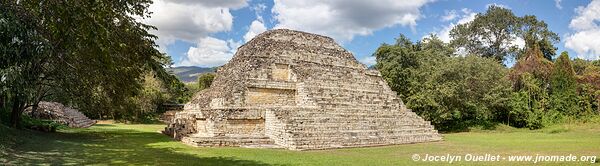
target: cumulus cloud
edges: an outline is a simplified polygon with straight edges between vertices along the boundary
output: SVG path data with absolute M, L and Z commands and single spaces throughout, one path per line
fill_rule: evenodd
M 358 61 L 364 64 L 368 67 L 372 66 L 376 64 L 376 57 L 374 56 L 367 56 L 363 58 Z
M 451 10 L 449 11 L 445 11 L 445 16 L 444 14 L 441 18 L 441 21 L 447 22 L 445 21 L 451 21 L 457 18 L 458 18 L 459 15 L 457 14 L 456 10 Z
M 177 40 L 195 44 L 196 46 L 189 48 L 182 61 L 178 62 L 176 65 L 211 67 L 221 65 L 228 61 L 232 56 L 240 42 L 235 42 L 231 40 L 227 41 L 211 37 L 209 36 L 215 33 L 231 31 L 233 23 L 233 17 L 229 10 L 241 9 L 248 6 L 247 0 L 204 0 L 200 1 L 194 0 L 157 0 L 148 8 L 153 13 L 150 18 L 141 20 L 145 23 L 156 26 L 158 30 L 150 32 L 158 36 L 157 43 L 161 51 L 166 51 L 166 47 L 172 44 Z
M 212 33 L 222 32 L 231 30 L 233 22 L 233 17 L 229 10 L 247 6 L 246 0 L 205 0 L 201 1 L 189 0 L 157 0 L 150 6 L 149 10 L 153 12 L 151 18 L 143 20 L 145 23 L 156 26 L 159 30 L 151 32 L 159 37 L 157 43 L 163 48 L 177 40 L 193 42 L 205 37 Z
M 244 35 L 244 39 L 246 43 L 247 42 L 249 41 L 257 35 L 267 30 L 265 26 L 261 21 L 257 20 L 256 20 L 254 21 L 253 21 L 249 27 L 249 28 L 248 32 Z
M 168 1 L 181 4 L 188 4 L 193 5 L 200 4 L 207 7 L 218 7 L 216 8 L 223 7 L 233 8 L 235 9 L 247 6 L 247 4 L 246 0 L 200 0 L 202 1 L 194 0 L 168 0 Z
M 182 66 L 193 66 L 212 67 L 219 66 L 224 64 L 231 59 L 233 55 L 241 44 L 232 40 L 227 41 L 211 37 L 205 37 L 200 39 L 195 47 L 191 47 L 186 54 L 186 55 L 180 64 Z
M 585 7 L 581 6 L 575 10 L 577 14 L 571 21 L 569 25 L 569 28 L 575 31 L 573 34 L 568 34 L 565 41 L 565 47 L 573 50 L 578 53 L 577 58 L 596 60 L 594 59 L 600 59 L 600 40 L 597 38 L 600 37 L 600 0 L 594 0 L 589 4 Z
M 262 15 L 262 13 L 266 10 L 267 6 L 265 4 L 261 3 L 257 4 L 252 7 L 252 9 L 255 13 L 256 16 L 258 21 L 264 22 Z
M 472 12 L 470 9 L 464 8 L 461 11 L 462 14 L 459 16 L 458 15 L 455 17 L 461 17 L 460 18 L 458 21 L 454 22 L 451 23 L 445 26 L 438 31 L 432 33 L 438 36 L 440 39 L 441 40 L 445 42 L 450 42 L 451 38 L 450 35 L 450 31 L 455 27 L 458 25 L 463 24 L 470 22 L 475 19 L 475 17 L 477 13 Z
M 409 1 L 383 0 L 375 3 L 370 1 L 358 0 L 330 0 L 326 1 L 316 0 L 275 0 L 272 12 L 278 23 L 274 28 L 287 28 L 301 30 L 326 35 L 342 41 L 351 41 L 355 35 L 368 35 L 379 29 L 399 25 L 411 27 L 414 30 L 416 23 L 421 17 L 420 8 L 432 0 L 413 0 Z

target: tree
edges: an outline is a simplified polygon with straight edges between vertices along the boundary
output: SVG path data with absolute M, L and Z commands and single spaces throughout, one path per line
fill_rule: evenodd
M 538 129 L 543 127 L 549 122 L 561 117 L 554 112 L 546 112 L 548 105 L 548 96 L 547 89 L 544 82 L 538 79 L 532 74 L 525 72 L 519 75 L 520 79 L 521 88 L 513 92 L 509 103 L 510 107 L 510 110 L 507 118 L 508 124 L 517 127 L 526 127 L 530 129 Z M 552 120 L 543 120 L 545 119 L 554 119 Z
M 41 97 L 39 91 L 43 86 L 43 78 L 48 76 L 40 73 L 48 67 L 43 64 L 48 62 L 50 47 L 49 42 L 44 38 L 36 16 L 29 12 L 26 12 L 24 8 L 10 2 L 4 1 L 0 3 L 0 41 L 0 50 L 2 54 L 0 57 L 0 96 L 3 96 L 4 100 L 8 101 L 2 105 L 11 105 L 11 112 L 10 119 L 12 127 L 18 127 L 21 115 L 27 104 L 33 102 Z
M 460 57 L 453 56 L 451 47 L 434 36 L 427 37 L 421 42 L 413 43 L 405 37 L 401 36 L 394 45 L 384 44 L 379 48 L 375 54 L 377 62 L 376 66 L 390 86 L 404 101 L 407 106 L 421 116 L 430 121 L 442 130 L 461 130 L 474 125 L 485 125 L 491 123 L 495 118 L 495 112 L 504 112 L 510 89 L 510 85 L 504 77 L 507 71 L 502 65 L 489 58 L 483 58 L 474 56 Z
M 594 65 L 593 61 L 587 61 L 579 59 L 576 59 L 573 66 L 576 72 L 579 85 L 578 91 L 579 91 L 580 102 L 580 106 L 584 111 L 588 113 L 594 111 L 592 110 L 597 110 L 598 113 L 600 113 L 600 65 Z
M 210 87 L 216 75 L 213 73 L 203 73 L 205 74 L 201 74 L 198 78 L 198 85 L 199 91 L 203 90 Z
M 401 34 L 396 40 L 396 43 L 392 45 L 387 44 L 383 44 L 378 48 L 374 54 L 376 58 L 376 63 L 375 67 L 380 71 L 384 79 L 388 81 L 388 85 L 402 98 L 403 98 L 408 94 L 409 90 L 407 86 L 406 86 L 409 82 L 409 78 L 411 75 L 411 71 L 419 67 L 419 62 L 417 58 L 418 55 L 416 53 L 420 48 L 419 44 L 413 44 L 413 42 L 405 36 Z
M 568 115 L 574 115 L 580 113 L 580 108 L 578 105 L 578 95 L 577 91 L 578 87 L 577 80 L 572 64 L 567 53 L 568 52 L 562 52 L 560 56 L 556 61 L 554 65 L 554 69 L 552 70 L 550 86 L 551 86 L 550 93 L 551 103 L 552 109 L 562 112 Z
M 6 78 L 2 83 L 3 94 L 10 94 L 9 101 L 13 106 L 12 111 L 13 126 L 17 126 L 21 111 L 28 107 L 36 108 L 37 103 L 44 99 L 50 99 L 62 102 L 80 109 L 91 112 L 109 110 L 114 114 L 129 106 L 129 98 L 138 94 L 143 87 L 141 82 L 146 71 L 156 71 L 160 80 L 173 83 L 173 78 L 164 74 L 165 56 L 158 51 L 154 42 L 155 36 L 147 32 L 155 27 L 141 23 L 138 18 L 147 18 L 150 13 L 147 9 L 152 2 L 148 0 L 115 1 L 105 0 L 93 1 L 39 0 L 23 1 L 3 1 L 0 7 L 3 12 L 1 20 L 8 20 L 9 23 L 3 22 L 2 39 L 2 61 L 1 66 L 2 76 Z
M 485 14 L 478 13 L 473 21 L 463 24 L 458 25 L 453 29 L 451 30 L 450 35 L 452 38 L 451 44 L 456 47 L 464 47 L 468 53 L 485 57 L 493 58 L 501 62 L 507 56 L 515 54 L 516 46 L 512 45 L 516 38 L 516 33 L 518 32 L 519 18 L 517 17 L 508 9 L 497 6 L 490 6 L 487 10 Z
M 550 61 L 553 61 L 553 57 L 556 53 L 557 48 L 553 46 L 555 44 L 560 41 L 560 37 L 555 33 L 549 30 L 546 23 L 542 21 L 537 20 L 536 16 L 530 15 L 526 15 L 519 18 L 520 22 L 519 26 L 520 28 L 518 32 L 521 38 L 525 40 L 526 48 L 533 47 L 535 45 L 539 46 L 540 50 L 545 58 Z
M 548 30 L 546 22 L 538 21 L 535 16 L 526 15 L 522 17 L 518 17 L 513 14 L 511 10 L 497 6 L 490 6 L 485 13 L 476 15 L 473 21 L 463 24 L 458 25 L 450 31 L 450 35 L 452 39 L 451 43 L 454 48 L 464 48 L 468 53 L 480 56 L 493 58 L 500 62 L 509 57 L 515 57 L 519 59 L 518 55 L 525 50 L 520 49 L 515 43 L 518 38 L 525 40 L 526 47 L 531 47 L 535 44 L 542 48 L 543 56 L 550 60 L 555 53 L 556 48 L 552 45 L 560 40 L 557 34 Z
M 541 81 L 541 84 L 547 84 L 550 77 L 551 72 L 553 69 L 553 63 L 547 59 L 543 58 L 543 54 L 537 45 L 533 45 L 533 47 L 528 47 L 525 52 L 523 56 L 516 63 L 511 70 L 509 74 L 509 79 L 512 81 L 514 90 L 516 91 L 520 90 L 523 86 L 522 75 L 526 73 L 532 74 L 535 79 Z

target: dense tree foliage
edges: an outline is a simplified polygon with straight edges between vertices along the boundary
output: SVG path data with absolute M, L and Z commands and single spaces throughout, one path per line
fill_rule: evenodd
M 569 55 L 564 51 L 554 64 L 554 68 L 552 71 L 550 85 L 551 85 L 550 90 L 550 100 L 552 108 L 551 109 L 568 114 L 577 114 L 581 111 L 578 104 L 579 98 L 577 91 L 578 86 L 577 81 Z
M 490 126 L 496 123 L 503 123 L 518 127 L 526 127 L 532 129 L 538 129 L 554 123 L 559 123 L 569 119 L 582 119 L 578 117 L 598 115 L 598 97 L 600 85 L 600 68 L 589 61 L 576 60 L 578 66 L 575 71 L 573 65 L 565 51 L 554 63 L 546 59 L 540 47 L 535 43 L 528 47 L 513 67 L 509 69 L 498 63 L 495 59 L 472 55 L 462 56 L 455 56 L 450 46 L 433 36 L 426 38 L 419 42 L 413 43 L 407 38 L 401 35 L 394 44 L 383 44 L 374 54 L 377 61 L 375 68 L 379 70 L 392 89 L 396 91 L 408 107 L 426 119 L 431 121 L 439 130 L 463 130 L 473 126 Z
M 547 59 L 543 58 L 543 54 L 537 45 L 532 46 L 534 47 L 529 47 L 522 56 L 516 63 L 512 68 L 509 74 L 509 78 L 513 83 L 513 88 L 516 90 L 520 90 L 524 84 L 521 80 L 523 74 L 532 74 L 535 79 L 536 79 L 542 82 L 539 84 L 547 84 L 549 79 L 550 79 L 551 71 L 553 71 L 553 63 Z
M 506 123 L 518 127 L 527 127 L 531 129 L 535 129 L 543 127 L 543 118 L 547 117 L 542 115 L 549 106 L 549 99 L 547 86 L 553 66 L 552 62 L 544 58 L 542 53 L 538 46 L 534 44 L 533 47 L 529 47 L 513 67 L 508 76 L 512 83 L 514 91 L 510 100 L 509 105 L 511 109 L 506 116 Z
M 477 15 L 473 21 L 458 26 L 451 30 L 452 41 L 446 44 L 433 35 L 415 43 L 403 35 L 398 38 L 395 44 L 382 44 L 374 54 L 377 61 L 375 68 L 379 70 L 392 89 L 397 92 L 407 106 L 426 119 L 431 121 L 439 130 L 462 130 L 472 126 L 487 126 L 497 123 L 504 123 L 512 126 L 537 129 L 556 123 L 575 120 L 583 120 L 600 114 L 600 61 L 571 60 L 567 53 L 563 52 L 556 62 L 551 61 L 557 49 L 553 44 L 559 41 L 558 35 L 548 29 L 547 24 L 530 15 L 517 17 L 508 9 L 492 6 L 485 13 Z M 510 68 L 506 68 L 499 62 L 514 56 L 518 61 Z M 522 39 L 526 42 L 523 49 L 516 47 L 513 43 L 518 39 Z
M 210 87 L 216 75 L 213 73 L 202 73 L 198 78 L 198 90 L 200 91 Z
M 523 51 L 515 44 L 518 38 L 525 41 L 526 46 L 530 47 L 535 44 L 540 46 L 545 58 L 551 60 L 555 54 L 556 48 L 552 45 L 560 40 L 557 34 L 547 29 L 547 25 L 544 21 L 540 21 L 534 16 L 528 15 L 521 17 L 515 16 L 511 10 L 493 5 L 488 8 L 486 12 L 477 14 L 473 21 L 463 24 L 458 25 L 449 33 L 452 38 L 451 44 L 457 49 L 461 48 L 470 54 L 486 57 L 494 58 L 500 62 L 510 57 L 517 57 Z
M 434 36 L 424 39 L 423 42 L 413 43 L 401 36 L 393 46 L 385 44 L 379 48 L 375 54 L 377 61 L 376 67 L 392 88 L 401 96 L 407 106 L 423 117 L 431 121 L 442 130 L 461 130 L 474 125 L 487 125 L 491 120 L 496 118 L 497 112 L 507 112 L 503 103 L 507 102 L 511 86 L 505 77 L 507 70 L 493 59 L 474 56 L 460 57 L 453 57 L 448 45 L 442 42 Z
M 17 126 L 22 110 L 28 107 L 35 107 L 40 100 L 56 100 L 88 112 L 100 112 L 108 110 L 112 113 L 112 118 L 130 108 L 132 97 L 139 95 L 144 87 L 144 75 L 150 71 L 169 88 L 168 92 L 181 93 L 185 90 L 182 83 L 164 71 L 163 66 L 169 65 L 169 59 L 158 51 L 154 42 L 155 37 L 147 32 L 155 27 L 141 23 L 138 18 L 149 17 L 148 5 L 153 2 L 149 0 L 112 1 L 94 1 L 40 0 L 22 1 L 1 1 L 0 33 L 2 58 L 0 63 L 2 78 L 2 96 L 6 96 L 8 103 L 12 103 L 13 126 Z

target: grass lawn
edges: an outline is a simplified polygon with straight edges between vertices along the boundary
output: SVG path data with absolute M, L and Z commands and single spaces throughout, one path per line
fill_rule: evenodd
M 43 133 L 31 131 L 16 131 L 6 128 L 0 129 L 1 138 L 0 143 L 0 165 L 6 164 L 11 165 L 43 164 L 54 165 L 81 165 L 86 164 L 111 165 L 115 164 L 130 165 L 436 165 L 447 164 L 447 162 L 436 162 L 414 161 L 410 158 L 415 154 L 422 156 L 428 155 L 462 155 L 468 154 L 481 155 L 489 154 L 506 156 L 511 155 L 567 155 L 572 154 L 578 156 L 585 155 L 600 156 L 600 124 L 578 124 L 554 126 L 541 130 L 532 131 L 525 129 L 517 129 L 501 126 L 495 130 L 482 130 L 460 133 L 444 134 L 444 141 L 440 142 L 377 147 L 308 151 L 292 151 L 280 149 L 214 148 L 198 148 L 187 146 L 157 132 L 162 129 L 165 125 L 98 124 L 88 129 L 63 129 L 56 133 Z M 486 164 L 493 165 L 511 165 L 534 164 L 530 162 L 472 162 L 463 161 L 454 163 L 460 165 Z M 590 162 L 544 162 L 540 164 L 563 165 L 567 164 L 576 165 L 590 165 Z M 10 133 L 19 136 L 11 139 L 17 143 L 13 145 L 6 145 L 6 141 L 11 141 Z

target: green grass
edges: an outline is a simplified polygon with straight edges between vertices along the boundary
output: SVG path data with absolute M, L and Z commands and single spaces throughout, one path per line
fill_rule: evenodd
M 596 155 L 600 155 L 600 124 L 583 124 L 561 125 L 533 131 L 525 129 L 516 129 L 502 125 L 493 130 L 474 130 L 470 132 L 444 134 L 444 141 L 438 142 L 390 146 L 310 151 L 292 151 L 280 149 L 214 148 L 194 148 L 173 140 L 157 132 L 165 125 L 98 124 L 88 129 L 63 129 L 56 133 L 44 133 L 32 131 L 16 131 L 0 126 L 0 144 L 0 165 L 6 164 L 11 165 L 44 164 L 51 165 L 86 165 L 90 164 L 107 165 L 259 165 L 437 165 L 448 164 L 444 162 L 434 162 L 412 161 L 411 156 L 415 154 L 423 155 L 457 155 L 474 154 L 483 155 L 487 153 L 498 155 Z M 454 163 L 461 165 L 484 164 L 497 165 L 534 164 L 527 162 L 463 162 Z M 565 165 L 563 164 L 589 165 L 591 162 L 565 162 L 561 163 L 547 162 L 541 164 Z

